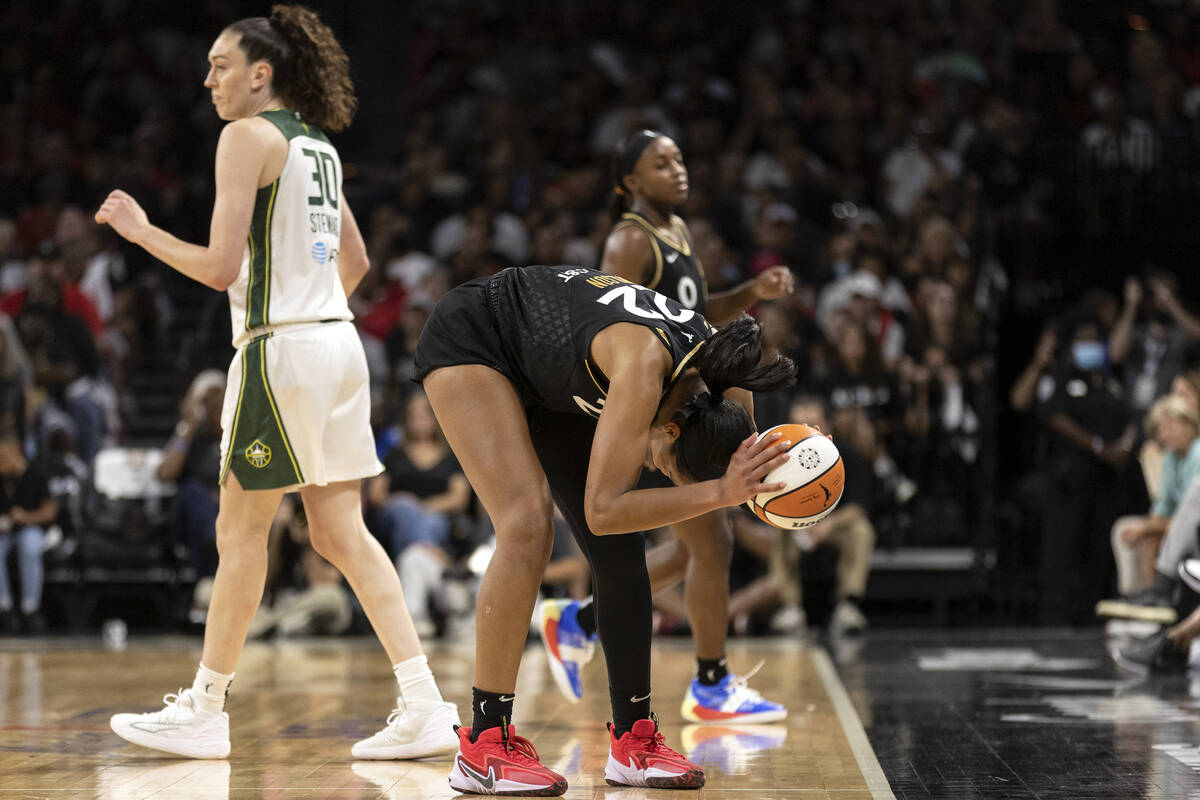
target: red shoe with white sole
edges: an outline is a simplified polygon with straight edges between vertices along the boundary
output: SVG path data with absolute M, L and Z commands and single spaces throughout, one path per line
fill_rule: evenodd
M 536 749 L 527 739 L 515 735 L 513 726 L 509 725 L 482 730 L 475 742 L 470 741 L 471 726 L 459 726 L 455 729 L 459 739 L 459 747 L 449 779 L 450 786 L 461 792 L 486 795 L 561 796 L 568 788 L 567 779 L 541 765 Z
M 702 769 L 668 746 L 658 728 L 656 716 L 636 721 L 631 729 L 618 739 L 610 722 L 610 754 L 605 771 L 605 779 L 608 784 L 666 789 L 699 789 L 705 784 L 705 776 Z

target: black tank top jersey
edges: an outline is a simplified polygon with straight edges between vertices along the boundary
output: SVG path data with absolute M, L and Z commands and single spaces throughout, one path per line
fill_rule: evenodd
M 645 218 L 634 212 L 626 212 L 614 227 L 613 232 L 628 227 L 637 227 L 644 231 L 649 239 L 655 260 L 654 271 L 646 286 L 666 296 L 683 306 L 703 315 L 706 309 L 707 286 L 702 266 L 680 224 L 673 219 L 675 237 L 667 237 Z
M 488 280 L 488 301 L 514 381 L 525 403 L 560 412 L 582 413 L 598 418 L 605 401 L 609 381 L 589 357 L 592 338 L 605 327 L 623 321 L 652 328 L 671 354 L 672 370 L 663 385 L 664 396 L 715 331 L 702 316 L 657 293 L 619 277 L 584 268 L 533 266 L 505 269 Z

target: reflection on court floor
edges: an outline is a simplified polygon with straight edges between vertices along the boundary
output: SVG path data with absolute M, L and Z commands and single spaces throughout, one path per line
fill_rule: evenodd
M 364 762 L 351 759 L 350 745 L 378 729 L 394 704 L 394 682 L 381 648 L 369 639 L 312 639 L 250 644 L 242 657 L 228 705 L 233 751 L 228 761 L 184 761 L 125 743 L 110 732 L 107 721 L 112 713 L 154 709 L 163 695 L 189 680 L 199 655 L 199 639 L 173 637 L 131 640 L 123 650 L 107 650 L 96 640 L 7 640 L 0 647 L 0 798 L 96 797 L 105 800 L 160 799 L 221 800 L 255 797 L 304 798 L 456 798 L 448 785 L 449 759 L 414 762 Z M 845 730 L 858 722 L 846 701 L 840 709 L 834 698 L 845 696 L 826 654 L 798 639 L 738 642 L 730 651 L 731 667 L 747 671 L 762 658 L 768 662 L 752 681 L 767 696 L 785 703 L 791 712 L 783 723 L 755 726 L 685 724 L 678 708 L 694 669 L 690 642 L 677 640 L 657 642 L 654 654 L 654 705 L 669 743 L 705 766 L 708 784 L 695 798 L 831 798 L 855 800 L 893 796 L 864 777 L 863 763 L 879 768 L 863 736 L 858 744 Z M 623 800 L 682 796 L 677 792 L 609 787 L 602 778 L 607 752 L 608 691 L 602 659 L 596 659 L 585 672 L 585 698 L 578 706 L 565 703 L 554 686 L 539 648 L 530 648 L 522 665 L 514 723 L 536 744 L 546 764 L 569 778 L 568 798 Z M 447 699 L 469 706 L 473 649 L 466 643 L 430 646 L 429 658 Z

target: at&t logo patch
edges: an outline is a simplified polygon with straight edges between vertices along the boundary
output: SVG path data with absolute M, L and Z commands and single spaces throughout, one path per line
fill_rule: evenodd
M 323 264 L 327 261 L 329 254 L 326 244 L 321 241 L 317 241 L 312 246 L 311 251 L 311 255 L 314 261 L 319 264 Z

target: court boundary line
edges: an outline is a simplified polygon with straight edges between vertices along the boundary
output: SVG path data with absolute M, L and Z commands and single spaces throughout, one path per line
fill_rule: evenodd
M 811 647 L 809 653 L 829 697 L 867 786 L 874 800 L 896 800 L 859 717 L 827 653 L 821 647 Z

